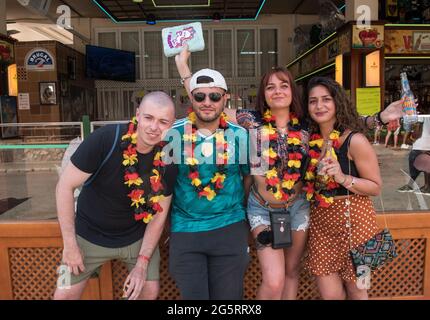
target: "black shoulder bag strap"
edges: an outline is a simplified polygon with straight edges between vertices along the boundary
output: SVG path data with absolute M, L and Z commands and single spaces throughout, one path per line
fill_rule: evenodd
M 86 187 L 90 185 L 95 179 L 100 172 L 103 167 L 107 162 L 111 156 L 116 146 L 117 141 L 119 137 L 120 129 L 120 124 L 117 124 L 116 129 L 115 137 L 111 148 L 109 152 L 97 170 L 84 184 L 83 186 Z

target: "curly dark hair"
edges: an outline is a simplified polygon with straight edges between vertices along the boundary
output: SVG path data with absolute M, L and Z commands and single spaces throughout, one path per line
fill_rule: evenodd
M 265 98 L 265 89 L 269 82 L 272 75 L 276 75 L 280 80 L 288 82 L 290 86 L 292 93 L 292 102 L 290 106 L 290 111 L 295 113 L 298 118 L 303 118 L 303 109 L 300 96 L 299 91 L 292 75 L 287 69 L 280 67 L 276 67 L 264 74 L 260 82 L 260 85 L 258 90 L 256 108 L 261 114 L 262 117 L 269 108 Z
M 309 81 L 305 97 L 305 103 L 308 104 L 310 91 L 317 86 L 323 86 L 327 89 L 334 100 L 336 111 L 336 121 L 333 129 L 343 132 L 348 129 L 355 132 L 364 132 L 364 127 L 356 108 L 353 104 L 342 86 L 334 80 L 328 77 L 314 77 Z M 308 108 L 306 108 L 306 114 L 308 117 L 310 133 L 314 133 L 319 132 L 318 124 L 311 119 Z

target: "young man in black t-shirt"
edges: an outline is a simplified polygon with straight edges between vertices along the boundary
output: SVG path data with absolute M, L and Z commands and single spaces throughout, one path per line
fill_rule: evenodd
M 154 167 L 159 148 L 156 147 L 175 120 L 175 107 L 171 98 L 163 92 L 154 92 L 145 96 L 136 114 L 137 125 L 109 125 L 97 130 L 81 143 L 58 182 L 56 195 L 58 216 L 64 243 L 63 257 L 58 286 L 53 299 L 79 299 L 90 276 L 98 270 L 103 263 L 115 259 L 123 260 L 128 266 L 130 273 L 124 285 L 124 295 L 129 299 L 156 299 L 159 291 L 159 254 L 157 245 L 163 229 L 170 206 L 173 187 L 177 177 L 177 169 L 174 164 Z M 133 196 L 129 184 L 134 178 L 126 178 L 124 163 L 134 146 L 134 155 L 138 161 L 134 167 L 142 183 L 137 189 L 142 194 Z M 161 191 L 154 192 L 154 168 L 160 171 L 162 186 Z M 78 198 L 76 216 L 75 218 L 73 191 L 87 181 L 92 181 L 85 184 Z M 155 203 L 154 196 L 163 196 L 158 202 L 159 208 L 155 209 L 152 221 L 147 214 Z M 144 212 L 137 209 L 146 207 Z M 131 140 L 124 139 L 127 135 Z

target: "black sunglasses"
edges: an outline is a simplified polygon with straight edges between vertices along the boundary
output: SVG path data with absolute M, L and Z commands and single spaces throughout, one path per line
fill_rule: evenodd
M 209 99 L 213 102 L 218 102 L 222 99 L 221 98 L 225 96 L 225 93 L 223 94 L 215 92 L 213 92 L 208 94 Z M 194 99 L 198 102 L 202 102 L 205 101 L 206 97 L 207 94 L 202 92 L 198 92 L 193 94 Z

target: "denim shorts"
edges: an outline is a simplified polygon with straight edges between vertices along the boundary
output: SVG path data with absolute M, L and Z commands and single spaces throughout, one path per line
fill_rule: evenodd
M 306 199 L 304 193 L 301 193 L 296 196 L 298 197 L 288 209 L 287 209 L 290 215 L 291 221 L 291 229 L 294 231 L 306 231 L 309 226 L 310 204 Z M 275 209 L 264 206 L 258 202 L 253 192 L 250 192 L 248 200 L 247 209 L 247 214 L 250 226 L 252 231 L 261 225 L 270 226 L 270 212 L 281 210 L 279 209 Z
M 406 132 L 410 132 L 412 129 L 412 123 L 407 121 L 404 121 L 403 124 L 403 128 Z

